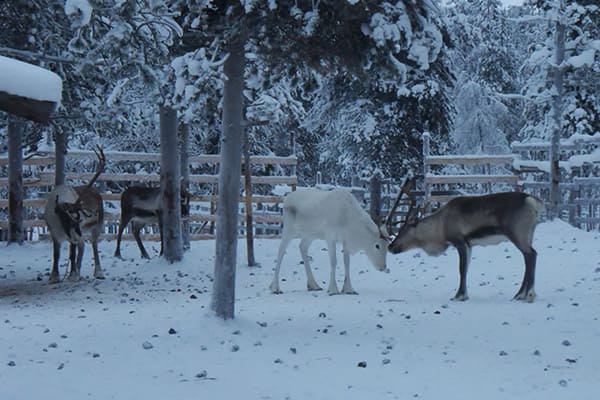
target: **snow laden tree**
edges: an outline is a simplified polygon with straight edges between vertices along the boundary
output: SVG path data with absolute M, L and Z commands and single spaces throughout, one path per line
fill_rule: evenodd
M 457 152 L 464 154 L 496 154 L 510 152 L 508 142 L 513 139 L 522 125 L 520 118 L 521 102 L 511 99 L 519 87 L 519 75 L 518 71 L 520 48 L 515 47 L 514 32 L 513 27 L 518 25 L 508 18 L 508 12 L 499 0 L 454 0 L 448 4 L 446 11 L 449 31 L 454 45 L 450 52 L 452 63 L 457 72 L 457 83 L 452 95 L 456 111 L 452 136 Z
M 598 6 L 587 1 L 553 0 L 535 1 L 535 6 L 540 10 L 541 22 L 547 33 L 545 40 L 536 45 L 526 63 L 526 70 L 531 74 L 522 92 L 527 100 L 524 110 L 527 122 L 521 132 L 522 138 L 537 138 L 551 141 L 550 160 L 550 200 L 549 215 L 553 218 L 559 215 L 561 197 L 559 188 L 560 174 L 559 166 L 560 146 L 560 139 L 580 135 L 593 134 L 599 130 L 600 100 L 597 95 L 600 81 L 600 42 L 598 38 L 598 14 L 600 10 Z
M 83 112 L 94 113 L 94 129 L 87 132 L 96 136 L 99 128 L 103 128 L 102 132 L 118 132 L 120 135 L 106 135 L 105 140 L 121 150 L 128 144 L 123 137 L 127 131 L 132 132 L 134 147 L 126 150 L 149 151 L 158 141 L 158 135 L 151 133 L 158 131 L 157 115 L 160 115 L 161 185 L 164 257 L 170 262 L 181 261 L 183 250 L 180 202 L 180 172 L 176 114 L 171 105 L 171 71 L 169 64 L 170 49 L 182 34 L 181 28 L 173 18 L 173 13 L 166 1 L 147 1 L 129 2 L 97 1 L 92 4 L 84 0 L 75 1 L 67 0 L 65 4 L 65 13 L 70 16 L 76 30 L 69 44 L 69 49 L 73 55 L 78 57 L 82 72 L 94 78 L 83 82 L 94 86 L 88 88 L 90 96 L 82 104 Z
M 375 172 L 388 176 L 400 176 L 410 169 L 420 168 L 422 131 L 429 130 L 437 134 L 437 145 L 444 147 L 450 127 L 450 104 L 448 96 L 453 80 L 445 55 L 446 38 L 439 10 L 432 1 L 414 2 L 404 1 L 389 3 L 368 1 L 358 3 L 356 7 L 331 4 L 332 9 L 320 9 L 318 18 L 324 22 L 318 36 L 324 43 L 333 42 L 342 50 L 340 57 L 347 56 L 347 61 L 338 70 L 330 73 L 327 65 L 316 69 L 322 73 L 313 107 L 309 109 L 304 126 L 323 137 L 319 147 L 320 165 L 329 175 L 345 177 L 340 183 L 349 183 L 352 176 L 368 177 Z M 348 23 L 340 25 L 336 19 L 344 19 Z M 324 47 L 316 43 L 312 48 Z
M 254 91 L 251 110 L 244 115 L 240 107 L 243 89 L 258 87 L 251 85 L 239 85 L 238 74 L 249 74 L 243 66 L 252 57 L 249 49 L 264 61 L 264 65 L 273 76 L 294 77 L 295 65 L 308 66 L 318 76 L 345 76 L 337 81 L 340 89 L 354 85 L 360 90 L 355 98 L 359 99 L 373 94 L 378 97 L 376 107 L 384 108 L 389 99 L 394 105 L 381 112 L 392 118 L 399 138 L 405 131 L 401 123 L 417 125 L 414 121 L 424 121 L 426 116 L 432 116 L 433 125 L 447 128 L 447 103 L 435 104 L 445 96 L 440 88 L 451 80 L 444 63 L 438 62 L 443 40 L 433 2 L 427 1 L 414 5 L 410 0 L 393 5 L 376 1 L 338 1 L 300 2 L 286 1 L 179 2 L 183 23 L 198 47 L 207 49 L 215 42 L 227 55 L 223 70 L 226 77 L 223 90 L 223 131 L 220 142 L 221 155 L 232 154 L 231 159 L 224 155 L 221 163 L 219 211 L 217 218 L 220 225 L 217 235 L 214 290 L 211 308 L 222 318 L 232 318 L 234 314 L 234 297 L 240 164 L 241 144 L 239 140 L 244 116 L 256 117 L 271 107 L 261 108 L 260 104 L 285 104 L 281 109 L 298 107 L 296 113 L 302 115 L 301 106 L 309 102 L 310 97 L 298 102 L 288 100 L 296 96 L 266 96 Z M 286 91 L 293 86 L 280 85 L 279 88 L 263 88 L 262 92 L 276 94 L 279 89 Z M 403 148 L 390 146 L 388 153 L 399 159 Z M 370 154 L 371 160 L 378 157 L 375 146 L 364 150 L 361 155 Z M 229 60 L 240 52 L 235 62 Z M 441 79 L 430 79 L 432 73 Z M 381 144 L 387 141 L 382 134 Z M 401 141 L 402 146 L 411 145 Z M 226 173 L 231 179 L 224 179 Z

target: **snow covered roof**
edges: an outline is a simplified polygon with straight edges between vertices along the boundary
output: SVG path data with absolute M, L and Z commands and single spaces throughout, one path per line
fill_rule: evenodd
M 62 88 L 62 79 L 56 74 L 43 68 L 17 60 L 0 56 L 0 109 L 27 118 L 42 122 L 47 121 L 51 112 L 55 110 L 61 100 Z

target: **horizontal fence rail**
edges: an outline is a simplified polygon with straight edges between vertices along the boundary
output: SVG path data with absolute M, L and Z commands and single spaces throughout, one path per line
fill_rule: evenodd
M 47 237 L 46 225 L 42 217 L 46 200 L 44 196 L 54 185 L 55 173 L 52 168 L 56 159 L 53 154 L 46 152 L 39 152 L 34 156 L 23 159 L 23 164 L 27 169 L 27 176 L 23 178 L 23 186 L 35 196 L 23 199 L 23 205 L 28 215 L 36 215 L 23 220 L 23 228 L 29 231 L 25 235 L 30 239 L 36 236 Z M 218 198 L 218 171 L 213 174 L 189 174 L 189 181 L 191 188 L 190 208 L 192 212 L 187 218 L 191 231 L 189 236 L 191 240 L 214 238 L 216 219 L 215 215 Z M 240 233 L 246 232 L 246 205 L 252 204 L 252 218 L 256 237 L 273 237 L 278 235 L 282 225 L 281 204 L 285 196 L 277 194 L 254 194 L 252 189 L 247 195 L 242 194 L 245 178 L 243 173 L 240 182 Z M 279 170 L 283 170 L 287 175 L 250 175 L 251 184 L 253 188 L 261 184 L 261 192 L 280 185 L 288 186 L 288 191 L 295 190 L 298 180 L 295 171 L 298 159 L 294 156 L 250 156 L 251 167 L 260 167 L 273 164 Z M 98 179 L 102 186 L 109 182 L 121 182 L 124 186 L 135 184 L 158 186 L 160 179 L 160 174 L 142 173 L 123 173 L 105 172 L 100 175 Z M 120 193 L 100 193 L 105 203 L 105 232 L 103 239 L 115 238 L 120 218 Z M 160 153 L 144 153 L 104 151 L 108 165 L 112 163 L 152 162 L 160 164 Z M 197 155 L 188 157 L 190 167 L 197 168 L 203 165 L 215 167 L 220 164 L 220 155 Z M 82 161 L 95 161 L 97 156 L 93 151 L 72 150 L 67 153 L 67 162 Z M 65 177 L 67 183 L 84 183 L 93 177 L 93 172 L 66 172 Z M 145 228 L 147 239 L 158 239 L 157 226 Z M 9 202 L 7 198 L 0 198 L 0 210 L 7 210 Z M 0 168 L 8 166 L 8 158 L 0 155 Z M 0 177 L 0 189 L 8 186 L 8 177 Z M 8 229 L 8 220 L 0 220 L 0 229 L 4 230 Z M 198 192 L 193 189 L 201 184 L 205 191 Z M 123 239 L 133 239 L 127 229 Z

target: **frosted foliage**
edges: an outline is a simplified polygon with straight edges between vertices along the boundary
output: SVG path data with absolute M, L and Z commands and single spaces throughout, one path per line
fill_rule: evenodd
M 76 27 L 87 25 L 90 21 L 93 9 L 89 2 L 86 0 L 66 0 L 64 6 L 65 14 L 72 18 L 73 24 Z
M 218 96 L 222 87 L 223 78 L 222 67 L 225 59 L 217 59 L 215 55 L 208 57 L 209 49 L 201 48 L 194 52 L 187 53 L 182 56 L 175 58 L 171 63 L 175 77 L 174 91 L 172 100 L 175 105 L 183 114 L 184 121 L 189 122 L 206 111 L 207 105 L 214 96 Z
M 582 6 L 575 3 L 551 2 L 544 15 L 545 23 L 554 27 L 559 23 L 565 26 L 564 58 L 562 71 L 563 91 L 561 99 L 559 120 L 553 118 L 556 111 L 554 97 L 557 92 L 555 85 L 556 61 L 558 52 L 555 33 L 556 29 L 544 30 L 546 34 L 536 45 L 524 65 L 523 72 L 529 76 L 522 92 L 527 99 L 524 103 L 524 111 L 527 121 L 521 132 L 521 138 L 549 139 L 553 132 L 560 132 L 563 138 L 578 134 L 594 134 L 598 129 L 598 115 L 600 115 L 600 104 L 597 98 L 600 83 L 600 42 L 597 38 L 597 24 L 593 19 L 593 14 L 599 9 L 595 6 Z
M 455 101 L 457 112 L 453 134 L 453 138 L 456 144 L 457 152 L 461 154 L 502 154 L 510 151 L 502 124 L 504 119 L 509 119 L 508 111 L 505 105 L 495 98 L 491 92 L 475 82 L 466 82 L 459 92 Z

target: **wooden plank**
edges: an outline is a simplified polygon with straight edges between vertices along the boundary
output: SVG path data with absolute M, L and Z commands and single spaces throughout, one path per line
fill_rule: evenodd
M 480 155 L 448 155 L 444 156 L 429 156 L 423 161 L 428 165 L 462 164 L 492 164 L 496 165 L 509 164 L 513 163 L 515 156 L 513 155 L 488 155 L 484 156 Z
M 584 206 L 600 206 L 600 199 L 583 198 L 579 198 L 572 200 L 572 202 L 577 205 Z
M 41 179 L 36 177 L 37 178 L 24 178 L 23 181 L 23 185 L 27 187 L 44 186 L 46 186 L 46 182 Z M 0 186 L 8 187 L 9 183 L 9 182 L 8 178 L 0 178 Z
M 281 203 L 285 200 L 285 196 L 265 195 L 252 195 L 252 203 Z M 219 199 L 217 195 L 198 195 L 196 196 L 191 196 L 190 201 L 193 202 L 215 202 Z M 241 203 L 245 202 L 245 198 L 241 196 L 239 200 Z
M 122 162 L 160 162 L 160 153 L 142 153 L 134 152 L 104 151 L 107 161 Z M 283 165 L 297 165 L 298 161 L 296 156 L 280 156 L 254 155 L 249 158 L 252 165 L 268 165 L 272 164 Z M 40 152 L 38 156 L 23 161 L 25 165 L 50 165 L 55 163 L 55 157 L 53 152 Z M 199 164 L 220 164 L 220 155 L 203 154 L 189 157 L 189 162 Z M 96 160 L 96 156 L 93 151 L 79 150 L 69 150 L 67 154 L 67 159 L 90 160 Z M 7 156 L 0 156 L 0 165 L 6 165 L 8 162 Z
M 572 182 L 578 185 L 588 185 L 599 186 L 600 188 L 600 177 L 575 177 Z
M 34 199 L 24 199 L 23 202 L 23 206 L 26 207 L 42 208 L 45 206 L 46 200 L 43 198 L 36 198 Z M 8 199 L 0 199 L 0 208 L 7 208 L 8 206 Z
M 456 184 L 479 183 L 509 183 L 515 185 L 517 185 L 519 181 L 519 177 L 515 175 L 427 175 L 424 179 L 425 184 Z
M 160 175 L 156 174 L 141 174 L 119 173 L 103 173 L 98 177 L 98 181 L 123 182 L 127 181 L 138 182 L 160 182 Z M 296 176 L 253 176 L 252 179 L 253 184 L 268 184 L 272 185 L 281 184 L 295 185 L 298 181 Z M 198 174 L 200 175 L 190 175 L 190 182 L 195 183 L 218 183 L 218 175 Z M 65 178 L 69 180 L 89 181 L 95 174 L 86 172 L 82 173 L 71 172 L 65 174 Z M 39 177 L 43 177 L 42 181 L 47 182 L 53 181 L 54 171 L 41 172 Z M 243 183 L 242 176 L 239 182 Z M 4 178 L 7 184 L 9 179 Z M 37 178 L 37 183 L 41 180 Z M 0 185 L 3 183 L 0 179 Z
M 23 223 L 23 227 L 25 228 L 40 227 L 46 227 L 46 222 L 42 219 L 35 219 L 33 220 L 24 220 Z M 0 223 L 0 228 L 4 229 L 8 229 L 9 224 L 7 220 L 1 220 Z
M 425 201 L 429 202 L 433 202 L 446 203 L 451 200 L 460 196 L 454 195 L 432 195 Z
M 522 181 L 518 183 L 520 184 L 519 185 L 525 188 L 534 189 L 549 189 L 551 183 L 547 182 L 536 182 Z M 576 184 L 567 182 L 563 182 L 559 184 L 559 188 L 564 190 L 569 189 L 576 189 L 579 187 Z

